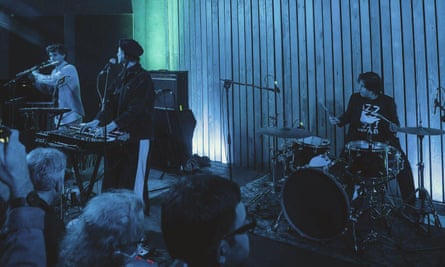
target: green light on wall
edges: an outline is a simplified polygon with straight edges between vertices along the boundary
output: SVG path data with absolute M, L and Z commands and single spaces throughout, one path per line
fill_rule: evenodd
M 134 17 L 134 39 L 138 40 L 144 48 L 145 51 L 141 58 L 141 63 L 145 68 L 150 70 L 163 69 L 173 70 L 177 69 L 178 41 L 178 5 L 177 0 L 132 0 L 132 4 Z

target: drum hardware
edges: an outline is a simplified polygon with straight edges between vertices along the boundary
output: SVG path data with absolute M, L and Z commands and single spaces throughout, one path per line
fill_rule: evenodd
M 272 127 L 269 127 L 265 128 L 261 128 L 256 132 L 259 134 L 267 135 L 280 138 L 303 138 L 311 136 L 312 134 L 308 131 L 304 129 L 300 128 L 288 128 L 286 127 L 282 128 Z
M 293 147 L 294 159 L 294 163 L 295 167 L 300 166 L 310 165 L 312 160 L 319 155 L 326 155 L 326 159 L 330 149 L 330 140 L 326 139 L 316 136 L 308 136 L 310 137 L 300 138 L 295 141 Z
M 403 160 L 401 152 L 395 148 L 384 143 L 361 140 L 353 141 L 346 144 L 345 149 L 345 154 L 347 162 L 348 162 L 349 170 L 360 178 L 364 179 L 371 178 L 376 179 L 381 178 L 386 180 L 390 177 L 396 177 L 403 168 Z
M 273 224 L 272 229 L 272 231 L 276 232 L 278 228 L 283 214 L 283 210 L 281 209 L 276 219 Z
M 353 207 L 355 203 L 359 203 L 357 208 L 351 208 L 351 215 L 350 219 L 352 231 L 352 236 L 354 244 L 354 251 L 356 254 L 365 247 L 366 243 L 375 242 L 381 240 L 390 242 L 391 244 L 395 242 L 389 237 L 378 232 L 375 227 L 377 220 L 383 220 L 389 233 L 390 231 L 390 227 L 387 218 L 395 208 L 395 206 L 393 202 L 387 198 L 386 189 L 387 181 L 385 178 L 379 177 L 371 178 L 367 177 L 366 179 L 360 179 L 365 182 L 360 182 L 359 189 L 358 198 L 354 200 Z M 361 219 L 364 214 L 368 214 L 368 218 L 370 227 L 370 230 L 364 239 L 359 244 L 357 234 L 356 223 Z
M 419 179 L 420 187 L 416 189 L 412 196 L 408 199 L 416 199 L 416 194 L 418 193 L 420 204 L 419 209 L 416 204 L 414 207 L 418 217 L 417 220 L 417 226 L 420 227 L 420 225 L 427 217 L 428 227 L 428 231 L 431 224 L 430 215 L 432 215 L 434 219 L 434 225 L 439 228 L 441 228 L 441 223 L 438 216 L 437 212 L 434 207 L 431 196 L 424 186 L 424 173 L 423 150 L 423 139 L 425 135 L 441 135 L 445 133 L 445 131 L 439 129 L 427 128 L 422 127 L 422 122 L 420 119 L 419 123 L 419 127 L 413 127 L 399 128 L 398 131 L 409 134 L 413 134 L 417 135 L 418 140 L 417 144 L 419 161 L 417 164 L 418 168 L 418 175 Z
M 364 248 L 367 243 L 378 241 L 385 241 L 394 242 L 392 239 L 378 232 L 375 227 L 378 220 L 383 220 L 387 228 L 389 229 L 387 218 L 395 208 L 394 202 L 390 200 L 386 192 L 386 186 L 391 179 L 395 178 L 403 167 L 403 161 L 400 152 L 392 146 L 378 142 L 373 142 L 370 137 L 369 140 L 361 140 L 349 142 L 345 147 L 346 164 L 346 168 L 353 176 L 353 183 L 357 188 L 357 198 L 353 200 L 349 221 L 351 225 L 352 236 L 353 240 L 354 252 L 357 253 Z M 368 215 L 370 229 L 363 240 L 359 241 L 357 237 L 357 232 L 356 225 L 359 220 L 363 219 L 365 214 Z

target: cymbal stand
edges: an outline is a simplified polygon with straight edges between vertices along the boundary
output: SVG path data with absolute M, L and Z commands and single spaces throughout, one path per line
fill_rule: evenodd
M 228 80 L 224 80 L 224 84 L 223 86 L 225 90 L 226 94 L 226 105 L 227 125 L 227 132 L 228 160 L 229 178 L 231 182 L 233 180 L 232 161 L 231 141 L 230 119 L 229 104 L 229 90 L 233 82 L 233 81 Z
M 417 192 L 419 196 L 420 206 L 418 210 L 416 205 L 416 211 L 418 216 L 417 221 L 417 226 L 420 226 L 420 223 L 424 221 L 425 217 L 427 217 L 428 227 L 431 225 L 430 216 L 428 215 L 432 214 L 434 218 L 434 225 L 439 228 L 441 228 L 441 224 L 437 213 L 432 202 L 432 198 L 424 186 L 424 173 L 423 150 L 423 141 L 424 135 L 417 135 L 418 139 L 418 145 L 419 161 L 417 165 L 418 167 L 418 174 L 420 185 L 420 187 L 415 190 L 412 197 L 415 199 Z M 420 122 L 420 128 L 421 126 L 421 120 Z
M 360 205 L 357 209 L 351 211 L 350 217 L 350 221 L 352 225 L 352 233 L 354 248 L 354 252 L 358 253 L 359 249 L 363 249 L 367 243 L 383 240 L 392 243 L 396 243 L 391 238 L 378 232 L 376 229 L 376 221 L 380 219 L 384 219 L 385 226 L 388 230 L 388 234 L 390 231 L 390 227 L 387 220 L 387 216 L 392 212 L 393 208 L 392 203 L 389 204 L 385 203 L 386 189 L 386 177 L 362 177 L 358 180 L 362 180 L 359 190 L 359 194 L 358 198 Z M 358 242 L 356 226 L 358 221 L 366 212 L 369 217 L 369 221 L 370 229 L 365 238 L 361 242 L 359 246 Z

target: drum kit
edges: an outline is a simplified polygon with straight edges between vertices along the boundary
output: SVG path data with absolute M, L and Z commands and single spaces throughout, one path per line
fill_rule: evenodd
M 370 220 L 385 219 L 397 205 L 387 197 L 387 185 L 404 169 L 404 163 L 401 151 L 387 144 L 368 140 L 358 140 L 347 143 L 340 159 L 332 159 L 329 155 L 330 144 L 329 140 L 313 135 L 308 130 L 297 128 L 261 128 L 258 133 L 278 138 L 293 139 L 272 156 L 272 183 L 276 192 L 281 186 L 281 210 L 271 229 L 276 231 L 283 214 L 291 228 L 303 237 L 316 241 L 326 241 L 331 240 L 345 233 L 351 226 L 354 243 L 354 251 L 361 249 L 357 242 L 355 225 L 364 213 L 368 213 Z M 423 171 L 422 140 L 425 135 L 443 135 L 445 131 L 438 129 L 420 127 L 413 127 L 399 128 L 397 132 L 415 135 L 419 138 L 420 163 L 418 163 L 420 188 L 415 191 L 419 193 L 419 199 L 422 203 L 419 216 L 431 214 L 435 216 L 435 224 L 440 226 L 437 214 L 434 210 L 431 198 L 423 184 Z M 284 167 L 282 179 L 277 179 L 276 175 L 277 161 Z M 377 238 L 375 229 L 371 229 L 367 238 L 362 242 L 369 241 L 371 236 Z M 352 203 L 361 203 L 358 207 Z M 429 209 L 425 212 L 427 205 Z

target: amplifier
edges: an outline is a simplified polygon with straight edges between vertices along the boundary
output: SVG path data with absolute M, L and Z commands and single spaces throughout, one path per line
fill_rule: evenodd
M 188 101 L 188 71 L 149 71 L 154 84 L 155 94 L 156 92 L 155 101 L 155 108 L 159 109 L 172 110 L 186 110 L 189 108 Z

